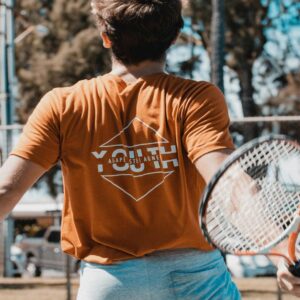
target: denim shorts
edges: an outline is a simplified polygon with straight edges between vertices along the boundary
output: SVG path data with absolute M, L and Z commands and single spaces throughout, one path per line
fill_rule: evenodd
M 77 300 L 172 300 L 176 299 L 185 300 L 206 300 L 210 299 L 221 300 L 237 300 L 242 298 L 236 286 L 233 282 L 222 257 L 219 251 L 203 252 L 196 250 L 185 249 L 183 250 L 176 250 L 160 251 L 143 257 L 120 262 L 112 265 L 103 265 L 92 263 L 82 262 L 81 269 L 80 285 Z

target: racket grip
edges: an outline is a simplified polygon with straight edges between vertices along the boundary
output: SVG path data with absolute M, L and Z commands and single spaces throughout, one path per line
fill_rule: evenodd
M 296 265 L 290 265 L 288 268 L 289 272 L 293 274 L 296 277 L 300 277 L 300 261 L 298 261 L 294 264 Z

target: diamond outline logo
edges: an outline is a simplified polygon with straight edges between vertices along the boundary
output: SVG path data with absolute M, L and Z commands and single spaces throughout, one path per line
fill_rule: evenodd
M 156 172 L 148 173 L 140 175 L 127 174 L 113 175 L 101 175 L 102 178 L 109 182 L 123 192 L 133 199 L 137 202 L 144 198 L 145 197 L 157 188 L 162 184 L 163 184 L 166 178 L 175 172 L 176 171 L 172 171 L 168 172 Z M 165 174 L 162 181 L 161 181 L 149 190 L 144 194 L 137 198 L 133 195 L 120 186 L 115 183 L 111 180 L 108 178 L 112 177 L 129 176 L 130 176 L 135 178 L 145 176 L 151 174 L 155 174 L 153 173 L 161 174 Z
M 153 128 L 141 120 L 140 118 L 136 117 L 135 118 L 134 117 L 130 123 L 125 127 L 116 135 L 114 136 L 109 140 L 100 146 L 98 147 L 119 147 L 132 148 L 141 146 L 159 144 L 163 144 L 170 143 L 169 141 L 162 136 Z M 108 144 L 112 141 L 123 134 L 133 123 L 136 119 L 138 121 L 155 133 L 155 135 L 159 136 L 162 140 L 163 141 L 158 142 L 146 143 L 134 145 L 128 146 L 130 145 L 118 144 Z
M 175 172 L 175 168 L 178 167 L 178 161 L 176 155 L 176 163 L 173 163 L 173 170 L 166 170 L 151 172 L 140 174 L 125 173 L 117 174 L 102 174 L 101 178 L 108 182 L 131 198 L 137 202 L 144 198 L 164 183 L 167 178 Z M 158 149 L 161 144 L 170 144 L 170 142 L 165 138 L 156 130 L 144 122 L 136 116 L 117 134 L 103 144 L 98 147 L 101 148 L 123 148 L 132 149 L 138 147 L 142 147 L 149 146 L 158 145 Z M 131 127 L 136 120 L 151 131 L 150 132 L 154 133 L 157 140 L 154 142 L 144 142 L 134 145 L 119 143 L 118 142 L 114 143 L 114 140 L 116 140 L 124 134 L 126 135 L 126 131 Z M 119 177 L 123 177 L 127 176 L 133 179 L 136 179 L 155 174 L 160 175 L 160 178 L 156 181 L 152 187 L 143 193 L 139 195 L 134 195 L 134 193 L 129 191 L 112 179 Z M 174 152 L 169 152 L 169 154 L 177 154 L 176 147 L 172 145 L 172 151 L 173 151 L 173 146 L 176 151 Z M 103 165 L 101 164 L 99 169 L 103 172 Z M 99 158 L 103 160 L 103 156 Z M 164 154 L 167 154 L 165 151 Z M 133 150 L 127 150 L 132 151 Z

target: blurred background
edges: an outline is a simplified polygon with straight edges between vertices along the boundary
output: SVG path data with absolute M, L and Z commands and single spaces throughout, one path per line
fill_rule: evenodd
M 300 3 L 296 0 L 183 0 L 185 25 L 176 43 L 168 52 L 167 72 L 196 80 L 212 81 L 225 93 L 231 120 L 231 132 L 237 147 L 250 139 L 270 133 L 283 133 L 300 140 L 300 28 Z M 110 61 L 109 54 L 102 46 L 99 35 L 90 12 L 90 2 L 85 0 L 1 0 L 0 5 L 0 151 L 0 159 L 2 164 L 18 138 L 23 126 L 34 108 L 44 94 L 54 87 L 69 86 L 82 79 L 95 77 L 110 70 Z M 0 224 L 0 277 L 45 278 L 61 278 L 67 289 L 67 298 L 71 299 L 72 280 L 78 277 L 79 262 L 62 254 L 59 247 L 60 233 L 60 214 L 63 202 L 61 170 L 59 164 L 45 175 L 38 182 L 22 199 L 8 218 Z M 227 255 L 227 265 L 235 278 L 244 278 L 262 276 L 274 276 L 276 269 L 266 257 L 248 257 L 240 258 Z M 274 297 L 282 297 L 277 293 L 276 284 L 268 282 L 267 286 L 274 285 Z M 7 295 L 2 299 L 18 299 Z

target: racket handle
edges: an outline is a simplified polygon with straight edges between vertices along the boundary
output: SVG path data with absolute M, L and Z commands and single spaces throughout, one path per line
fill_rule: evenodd
M 289 272 L 293 274 L 296 277 L 300 277 L 300 261 L 298 261 L 294 264 L 296 265 L 290 265 L 288 268 Z

